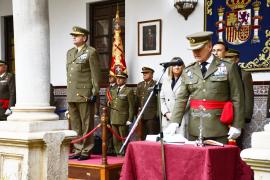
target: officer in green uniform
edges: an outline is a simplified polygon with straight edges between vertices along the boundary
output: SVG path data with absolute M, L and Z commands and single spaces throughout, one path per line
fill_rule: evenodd
M 109 75 L 109 85 L 106 90 L 106 101 L 108 106 L 110 106 L 112 101 L 112 95 L 111 95 L 113 90 L 116 88 L 117 88 L 116 79 L 115 75 L 114 74 L 110 72 Z M 115 153 L 113 145 L 113 136 L 111 132 L 109 131 L 107 131 L 107 155 L 115 155 Z M 110 118 L 108 123 L 111 125 L 111 121 Z
M 126 137 L 128 134 L 128 127 L 131 123 L 133 121 L 134 113 L 134 94 L 133 90 L 125 85 L 126 84 L 126 80 L 128 77 L 127 73 L 122 72 L 118 72 L 116 75 L 116 80 L 117 86 L 118 87 L 113 89 L 111 94 L 112 96 L 112 100 L 111 105 L 112 109 L 110 111 L 110 118 L 112 126 L 113 131 L 120 135 L 122 137 Z M 117 152 L 118 154 L 123 143 L 120 139 L 119 141 L 114 135 L 113 137 L 113 143 L 116 154 Z
M 7 72 L 7 66 L 5 61 L 1 60 L 0 61 L 0 121 L 6 120 L 8 115 L 9 115 L 12 113 L 10 109 L 10 107 L 15 106 L 16 98 L 15 82 L 15 78 L 13 74 Z
M 73 27 L 73 32 L 69 33 L 72 35 L 74 44 L 75 46 L 67 52 L 67 97 L 68 107 L 70 118 L 71 128 L 76 131 L 79 137 L 83 136 L 93 129 L 94 123 L 94 119 L 95 103 L 96 99 L 99 94 L 99 87 L 100 69 L 98 57 L 96 50 L 86 44 L 88 37 L 89 31 L 83 28 L 79 27 Z M 75 153 L 68 158 L 72 159 L 85 160 L 89 158 L 91 150 L 94 145 L 94 140 L 93 136 L 91 136 L 79 143 L 74 144 Z
M 203 105 L 205 113 L 209 113 L 210 117 L 204 119 L 202 126 L 202 136 L 206 139 L 210 139 L 218 141 L 222 143 L 227 143 L 228 139 L 235 139 L 239 137 L 241 133 L 241 129 L 244 124 L 244 103 L 243 90 L 240 77 L 237 68 L 234 64 L 222 60 L 211 54 L 212 48 L 211 37 L 213 33 L 208 31 L 188 35 L 187 38 L 191 46 L 188 48 L 192 50 L 195 62 L 186 67 L 182 75 L 182 81 L 179 93 L 177 95 L 176 102 L 172 114 L 172 119 L 173 123 L 170 124 L 165 133 L 171 134 L 174 133 L 182 119 L 184 114 L 187 101 L 190 99 L 190 116 L 188 130 L 190 140 L 196 140 L 199 135 L 199 130 L 200 118 L 195 113 L 201 112 L 200 106 Z M 222 112 L 224 110 L 229 111 L 225 115 L 226 122 L 220 120 Z M 231 114 L 231 118 L 227 116 Z
M 239 57 L 240 53 L 239 51 L 233 49 L 229 49 L 226 53 L 225 56 L 225 60 L 229 60 L 231 62 L 236 64 L 238 68 L 239 73 L 242 80 L 244 92 L 245 116 L 245 122 L 248 123 L 251 121 L 253 113 L 254 103 L 254 97 L 253 82 L 251 73 L 243 69 L 238 65 L 239 61 Z
M 157 110 L 158 106 L 158 98 L 156 94 L 153 94 L 142 115 L 140 123 L 141 123 L 141 140 L 145 140 L 147 134 L 157 134 L 159 131 L 159 122 L 157 114 L 158 114 Z M 151 68 L 147 67 L 143 67 L 142 70 L 143 77 L 144 81 L 138 83 L 136 92 L 137 98 L 137 104 L 138 108 L 142 109 L 157 81 L 153 80 L 153 76 L 154 70 Z

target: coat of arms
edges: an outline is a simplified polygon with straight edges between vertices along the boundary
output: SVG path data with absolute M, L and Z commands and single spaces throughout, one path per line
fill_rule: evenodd
M 223 37 L 230 44 L 235 45 L 239 45 L 244 43 L 250 39 L 252 34 L 251 31 L 253 31 L 252 43 L 259 43 L 260 41 L 258 33 L 259 27 L 260 29 L 259 21 L 262 17 L 259 14 L 260 5 L 260 1 L 256 1 L 252 3 L 252 5 L 253 9 L 249 9 L 245 8 L 251 3 L 251 0 L 226 0 L 226 4 L 230 9 L 230 10 L 224 13 L 224 8 L 222 7 L 221 6 L 218 10 L 218 15 L 219 19 L 216 23 L 218 27 L 218 33 L 219 41 L 224 41 Z M 223 20 L 224 16 L 225 14 L 225 21 Z M 224 31 L 225 32 L 225 36 L 223 36 Z M 225 28 L 222 27 L 225 26 Z

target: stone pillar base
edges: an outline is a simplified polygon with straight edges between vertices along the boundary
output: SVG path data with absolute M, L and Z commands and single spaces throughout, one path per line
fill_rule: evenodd
M 253 132 L 251 142 L 252 148 L 246 149 L 241 152 L 241 157 L 247 164 L 251 166 L 251 167 L 254 171 L 254 179 L 257 180 L 269 180 L 270 178 L 270 146 L 269 142 L 270 136 L 270 123 L 267 125 L 265 125 L 264 131 L 260 132 Z
M 32 122 L 16 122 L 8 121 L 0 122 L 0 179 L 20 179 L 24 180 L 35 179 L 45 179 L 64 180 L 68 179 L 68 160 L 69 146 L 71 139 L 75 137 L 76 133 L 70 130 L 64 130 L 68 123 L 66 120 L 56 120 L 58 121 Z
M 55 109 L 56 108 L 52 106 L 44 107 L 16 107 L 16 106 L 11 108 L 13 112 L 7 119 L 10 121 L 49 121 L 59 120 L 59 116 L 58 115 L 54 113 Z

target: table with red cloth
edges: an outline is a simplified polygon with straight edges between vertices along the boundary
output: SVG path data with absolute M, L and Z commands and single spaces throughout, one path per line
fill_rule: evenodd
M 240 158 L 240 150 L 237 146 L 227 145 L 223 147 L 219 146 L 210 146 L 198 147 L 194 145 L 186 144 L 179 145 L 171 144 L 165 144 L 166 172 L 167 180 L 248 180 L 253 179 L 253 173 L 249 166 Z M 123 180 L 162 180 L 162 177 L 161 144 L 157 142 L 138 141 L 129 143 L 126 153 L 120 179 Z

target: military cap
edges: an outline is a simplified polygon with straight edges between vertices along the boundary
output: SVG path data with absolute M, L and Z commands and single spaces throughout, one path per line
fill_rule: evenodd
M 240 55 L 240 52 L 236 50 L 232 49 L 230 49 L 226 52 L 225 56 L 226 58 L 230 58 L 235 57 Z
M 89 31 L 88 30 L 78 26 L 74 26 L 72 29 L 72 33 L 71 31 L 70 35 L 88 35 L 89 33 Z
M 208 31 L 202 31 L 204 32 L 200 32 L 188 35 L 186 37 L 189 41 L 189 45 L 188 49 L 193 50 L 199 49 L 203 47 L 207 42 L 211 41 L 211 37 L 213 33 L 214 32 Z
M 7 63 L 5 61 L 1 60 L 0 61 L 0 65 L 5 65 Z
M 124 72 L 120 71 L 114 76 L 117 77 L 124 78 L 128 78 L 128 75 Z
M 230 49 L 226 52 L 231 53 L 233 53 L 237 55 L 240 55 L 240 52 L 234 49 Z
M 154 73 L 154 70 L 152 68 L 146 67 L 142 67 L 142 72 L 140 73 L 150 73 L 148 72 Z

